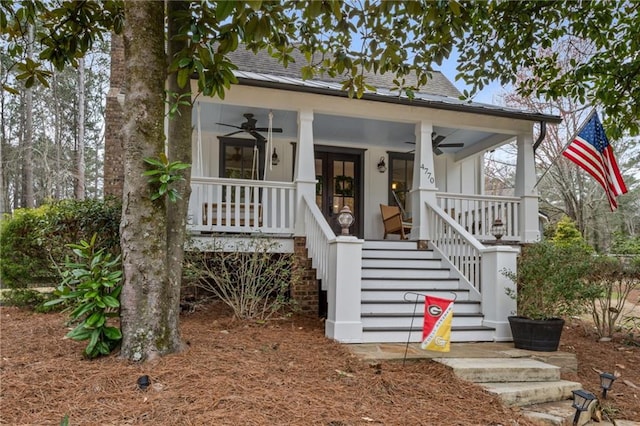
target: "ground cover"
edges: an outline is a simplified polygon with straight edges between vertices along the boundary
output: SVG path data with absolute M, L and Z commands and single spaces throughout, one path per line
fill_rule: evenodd
M 442 365 L 426 360 L 405 364 L 393 361 L 374 364 L 358 360 L 346 347 L 323 338 L 323 323 L 317 318 L 297 316 L 262 323 L 234 321 L 229 310 L 219 303 L 209 303 L 182 315 L 181 330 L 189 349 L 141 366 L 120 360 L 115 355 L 93 361 L 83 360 L 81 354 L 84 343 L 62 339 L 67 330 L 64 314 L 38 314 L 12 307 L 0 307 L 0 424 L 58 424 L 67 415 L 70 425 L 116 424 L 197 425 L 325 425 L 329 426 L 379 424 L 394 425 L 531 425 L 516 408 L 505 408 L 497 399 L 476 385 L 458 380 Z M 560 350 L 576 352 L 579 362 L 579 373 L 565 378 L 582 382 L 588 391 L 599 393 L 597 370 L 617 371 L 621 374 L 605 403 L 606 412 L 625 419 L 640 421 L 640 390 L 632 385 L 640 385 L 640 347 L 622 343 L 619 337 L 610 342 L 597 342 L 586 322 L 572 321 L 565 329 Z M 150 376 L 151 386 L 145 391 L 139 390 L 136 381 L 142 375 Z

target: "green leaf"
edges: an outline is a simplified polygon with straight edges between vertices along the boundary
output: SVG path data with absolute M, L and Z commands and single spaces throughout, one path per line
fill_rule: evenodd
M 235 1 L 220 1 L 216 3 L 215 12 L 216 19 L 219 21 L 223 21 L 232 14 L 235 6 Z
M 114 297 L 110 295 L 104 295 L 102 299 L 106 306 L 113 308 L 116 308 L 120 306 L 120 304 L 118 300 Z
M 103 330 L 104 334 L 108 339 L 116 341 L 123 339 L 122 338 L 121 330 L 115 327 L 105 327 Z

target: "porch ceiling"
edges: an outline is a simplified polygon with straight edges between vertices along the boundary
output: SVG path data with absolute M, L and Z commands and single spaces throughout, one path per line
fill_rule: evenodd
M 406 143 L 415 141 L 415 124 L 323 114 L 314 114 L 314 139 L 324 142 L 339 142 L 362 146 L 378 146 L 387 147 L 401 152 L 413 150 L 413 146 Z M 222 135 L 233 132 L 234 128 L 217 124 L 222 123 L 239 126 L 245 121 L 243 114 L 252 113 L 257 121 L 257 127 L 268 127 L 269 122 L 267 109 L 244 106 L 202 102 L 200 112 L 202 132 L 211 132 Z M 464 143 L 464 148 L 440 148 L 446 153 L 455 153 L 463 149 L 468 148 L 497 134 L 493 133 L 446 127 L 434 126 L 434 131 L 439 135 L 445 136 L 443 143 Z M 273 134 L 278 138 L 289 139 L 294 142 L 297 138 L 297 112 L 273 109 L 273 128 L 283 128 L 283 133 Z M 197 125 L 197 109 L 194 109 L 194 125 Z M 237 134 L 238 138 L 245 135 Z

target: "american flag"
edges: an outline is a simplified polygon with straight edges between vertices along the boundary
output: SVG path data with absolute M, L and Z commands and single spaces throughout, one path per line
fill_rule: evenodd
M 617 204 L 616 197 L 627 192 L 627 189 L 620 172 L 610 144 L 607 138 L 597 113 L 593 113 L 590 119 L 562 154 L 590 174 L 604 189 L 608 199 L 612 211 L 617 210 Z

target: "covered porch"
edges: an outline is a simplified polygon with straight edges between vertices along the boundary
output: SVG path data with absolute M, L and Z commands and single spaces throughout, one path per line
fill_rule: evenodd
M 480 307 L 484 325 L 494 330 L 490 340 L 509 340 L 507 317 L 515 308 L 512 300 L 506 297 L 505 288 L 511 285 L 499 272 L 503 268 L 514 268 L 518 250 L 514 246 L 539 239 L 538 204 L 535 186 L 533 123 L 543 118 L 478 105 L 473 109 L 455 102 L 429 102 L 413 105 L 390 102 L 388 98 L 357 100 L 323 94 L 240 85 L 229 92 L 226 100 L 203 99 L 194 120 L 194 161 L 188 227 L 198 239 L 212 235 L 257 234 L 285 238 L 304 238 L 308 254 L 327 298 L 326 336 L 344 342 L 364 342 L 363 331 L 363 283 L 367 272 L 362 250 L 366 241 L 382 240 L 384 229 L 379 205 L 400 205 L 412 225 L 408 237 L 415 250 L 433 251 L 437 260 Z M 493 196 L 484 194 L 483 153 L 515 140 L 518 148 L 516 183 L 513 196 Z M 349 236 L 341 236 L 336 214 L 346 204 L 356 217 Z M 497 245 L 490 228 L 497 218 L 504 222 L 504 245 Z M 251 114 L 259 130 L 245 128 L 245 114 Z M 254 131 L 265 136 L 264 140 L 255 137 Z

